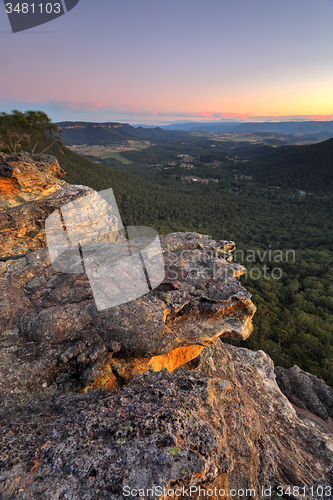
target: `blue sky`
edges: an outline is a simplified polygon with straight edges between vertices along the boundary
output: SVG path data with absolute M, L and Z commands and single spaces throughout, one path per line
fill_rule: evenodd
M 3 3 L 0 3 L 0 110 L 7 111 L 14 109 L 41 109 L 49 114 L 54 121 L 64 120 L 115 121 L 134 123 L 165 123 L 182 120 L 187 121 L 231 119 L 240 120 L 293 119 L 333 119 L 333 0 L 200 0 L 80 0 L 79 4 L 69 13 L 47 24 L 19 33 L 12 34 Z

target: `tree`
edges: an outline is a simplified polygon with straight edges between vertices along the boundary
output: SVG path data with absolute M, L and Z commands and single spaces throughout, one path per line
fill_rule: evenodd
M 3 112 L 0 115 L 0 139 L 3 147 L 11 152 L 11 153 L 16 152 L 21 149 L 21 143 L 24 139 L 29 125 L 23 113 L 16 110 L 13 110 L 11 115 Z
M 58 129 L 57 125 L 52 123 L 51 119 L 44 113 L 40 111 L 31 111 L 21 112 L 14 109 L 10 115 L 4 112 L 0 113 L 0 140 L 2 147 L 12 153 L 20 151 L 23 149 L 35 154 L 37 146 L 47 145 L 39 154 L 43 154 L 48 149 L 56 143 L 61 144 L 61 133 Z

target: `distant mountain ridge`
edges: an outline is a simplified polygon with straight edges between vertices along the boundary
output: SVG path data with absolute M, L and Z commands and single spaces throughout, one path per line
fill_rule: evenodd
M 94 122 L 73 122 L 68 121 L 55 123 L 62 132 L 62 140 L 66 146 L 70 146 L 79 144 L 96 145 L 103 145 L 115 143 L 119 143 L 130 140 L 166 140 L 170 139 L 177 140 L 190 138 L 188 134 L 194 131 L 200 131 L 208 133 L 228 133 L 237 134 L 262 132 L 263 133 L 276 133 L 293 135 L 300 135 L 324 140 L 333 137 L 333 121 L 279 122 L 250 122 L 246 123 L 238 122 L 210 122 L 202 123 L 198 122 L 176 123 L 162 126 L 132 125 L 127 123 L 111 122 L 100 123 Z
M 333 136 L 333 121 L 296 121 L 274 122 L 228 122 L 223 121 L 219 122 L 196 122 L 176 123 L 160 126 L 165 130 L 180 130 L 189 132 L 192 131 L 200 131 L 214 133 L 227 133 L 240 134 L 246 132 L 273 132 L 287 134 L 295 134 L 308 135 L 326 133 L 331 133 Z
M 288 134 L 302 134 L 306 135 L 311 134 L 317 134 L 321 132 L 329 132 L 333 133 L 333 121 L 315 121 L 297 122 L 292 121 L 288 122 L 264 122 L 260 123 L 252 122 L 240 124 L 233 129 L 233 133 L 238 133 L 258 131 L 265 132 L 274 132 Z
M 159 127 L 151 129 L 146 129 L 142 127 L 135 128 L 129 124 L 125 124 L 116 122 L 97 123 L 89 122 L 59 122 L 55 123 L 62 132 L 62 140 L 66 146 L 71 146 L 77 144 L 100 145 L 121 142 L 129 140 L 140 140 L 167 139 L 178 139 L 180 133 L 186 135 L 186 132 L 172 131 L 166 131 Z

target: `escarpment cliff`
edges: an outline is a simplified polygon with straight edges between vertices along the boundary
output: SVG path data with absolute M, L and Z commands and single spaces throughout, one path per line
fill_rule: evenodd
M 297 395 L 293 393 L 290 371 L 275 370 L 284 395 L 276 382 L 273 363 L 265 353 L 236 348 L 223 343 L 223 338 L 246 339 L 251 333 L 255 308 L 248 293 L 237 279 L 243 272 L 242 266 L 232 262 L 233 243 L 194 233 L 174 233 L 160 238 L 165 271 L 164 281 L 139 298 L 105 310 L 97 310 L 87 274 L 61 272 L 52 267 L 45 237 L 45 220 L 53 211 L 72 201 L 94 193 L 90 188 L 61 184 L 52 192 L 39 193 L 34 200 L 0 209 L 1 262 L 0 267 L 0 383 L 1 411 L 0 489 L 3 500 L 44 498 L 97 499 L 119 500 L 127 497 L 186 498 L 190 490 L 192 498 L 204 498 L 198 487 L 213 491 L 209 498 L 275 498 L 279 487 L 297 486 L 304 488 L 304 499 L 315 498 L 314 491 L 305 486 L 332 485 L 333 441 L 330 431 L 331 393 L 316 379 L 310 392 L 306 391 L 308 374 L 298 373 Z M 301 413 L 302 405 L 310 393 L 313 403 L 307 416 Z M 112 232 L 118 225 L 112 211 L 106 214 Z M 94 196 L 95 212 L 104 213 L 105 204 Z M 312 418 L 315 409 L 323 422 Z M 16 170 L 15 160 L 11 158 L 11 169 Z M 25 225 L 38 231 L 25 232 Z M 39 165 L 45 160 L 39 156 Z

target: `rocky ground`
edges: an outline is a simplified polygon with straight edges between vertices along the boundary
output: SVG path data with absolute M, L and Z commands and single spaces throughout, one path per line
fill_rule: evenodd
M 233 347 L 222 342 L 226 338 L 244 339 L 250 336 L 255 308 L 248 293 L 237 280 L 244 268 L 232 262 L 233 243 L 193 233 L 175 233 L 161 238 L 166 277 L 161 284 L 140 298 L 103 311 L 97 310 L 87 275 L 62 273 L 52 267 L 46 244 L 44 225 L 46 219 L 56 208 L 93 192 L 87 187 L 53 183 L 61 173 L 53 157 L 1 156 L 6 168 L 0 168 L 0 185 L 17 185 L 24 160 L 25 176 L 34 179 L 47 173 L 35 198 L 22 202 L 22 192 L 7 193 L 0 209 L 1 260 L 0 265 L 0 394 L 1 400 L 0 499 L 91 499 L 156 498 L 269 498 L 319 498 L 323 488 L 325 498 L 331 498 L 333 455 L 332 423 L 333 391 L 317 378 L 294 367 L 288 370 L 276 367 L 266 354 Z
M 235 348 L 218 340 L 189 364 L 171 373 L 166 370 L 156 372 L 152 370 L 135 376 L 131 382 L 115 392 L 99 390 L 80 395 L 67 393 L 55 397 L 49 396 L 31 403 L 17 410 L 14 417 L 4 419 L 1 436 L 1 483 L 3 499 L 46 498 L 94 499 L 124 499 L 129 490 L 147 499 L 152 494 L 146 491 L 153 488 L 157 498 L 172 498 L 172 491 L 192 491 L 191 498 L 199 498 L 198 489 L 217 491 L 211 498 L 241 498 L 243 490 L 248 491 L 247 498 L 263 498 L 262 488 L 273 491 L 269 498 L 277 498 L 281 487 L 305 487 L 303 498 L 313 498 L 311 486 L 318 489 L 318 478 L 327 489 L 331 483 L 333 448 L 332 436 L 313 420 L 302 420 L 276 384 L 273 363 L 265 353 Z M 165 487 L 169 493 L 159 495 Z

